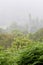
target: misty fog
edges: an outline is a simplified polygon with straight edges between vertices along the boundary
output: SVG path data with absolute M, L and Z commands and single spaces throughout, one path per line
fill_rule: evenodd
M 0 27 L 5 28 L 9 26 L 13 23 L 16 22 L 20 25 L 22 26 L 26 24 L 26 22 L 29 26 L 29 29 L 31 27 L 35 27 L 35 26 L 39 28 L 42 27 L 43 27 L 43 0 L 0 0 Z M 31 16 L 32 21 L 30 23 L 29 13 Z M 37 20 L 38 20 L 38 21 L 37 22 Z
M 0 65 L 43 65 L 43 0 L 0 0 Z

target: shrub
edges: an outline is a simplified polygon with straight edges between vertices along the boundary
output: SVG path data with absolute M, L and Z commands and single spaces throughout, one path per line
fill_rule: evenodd
M 18 62 L 17 60 L 18 65 L 43 65 L 43 44 L 40 44 L 38 43 L 30 47 L 30 50 L 29 47 L 22 51 L 20 54 L 19 58 L 20 58 Z

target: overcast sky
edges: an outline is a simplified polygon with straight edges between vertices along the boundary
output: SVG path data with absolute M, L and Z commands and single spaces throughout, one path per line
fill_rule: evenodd
M 3 26 L 5 27 L 9 25 L 13 22 L 15 21 L 20 22 L 20 23 L 24 21 L 28 21 L 28 16 L 30 12 L 33 17 L 43 18 L 43 0 L 0 0 L 0 26 L 4 27 Z

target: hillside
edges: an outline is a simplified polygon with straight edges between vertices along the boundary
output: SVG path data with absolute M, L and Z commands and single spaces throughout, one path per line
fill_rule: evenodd
M 31 35 L 30 38 L 31 39 L 35 41 L 39 41 L 42 42 L 43 40 L 43 28 L 40 28 L 39 30 Z

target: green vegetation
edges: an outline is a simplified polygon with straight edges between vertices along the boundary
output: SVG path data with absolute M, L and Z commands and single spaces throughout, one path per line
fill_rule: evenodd
M 25 34 L 25 33 L 17 30 L 13 31 L 10 33 L 0 33 L 0 65 L 43 65 L 43 29 L 41 29 L 35 33 L 31 34 L 29 33 Z

